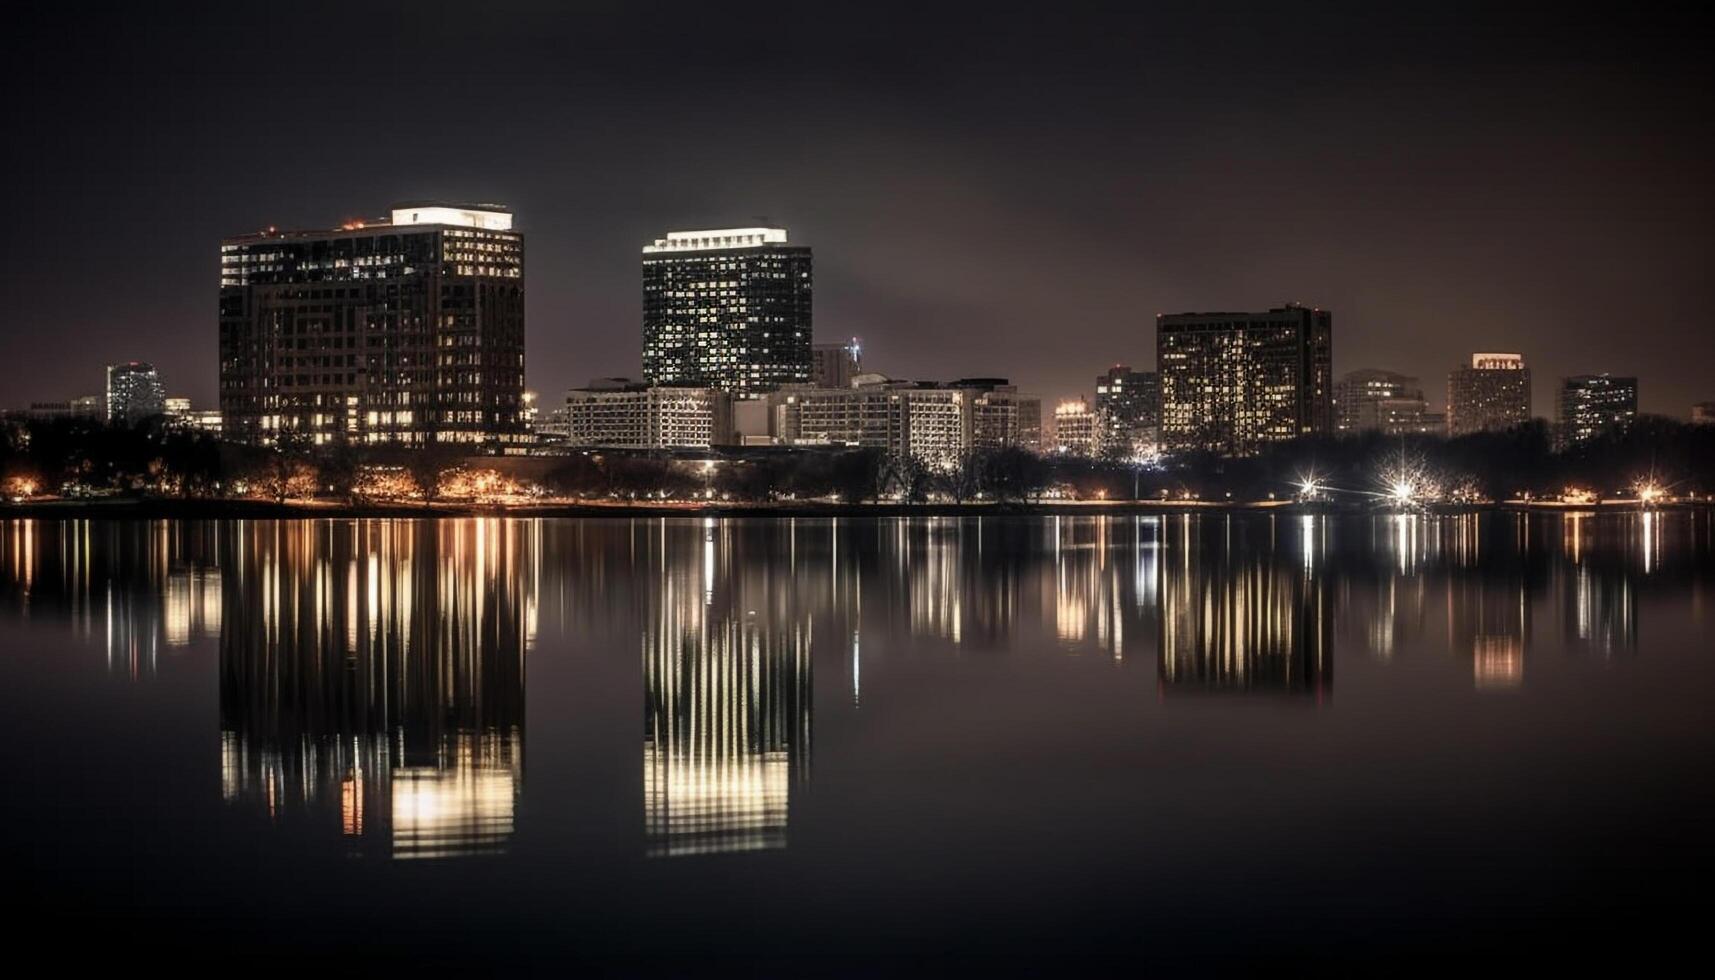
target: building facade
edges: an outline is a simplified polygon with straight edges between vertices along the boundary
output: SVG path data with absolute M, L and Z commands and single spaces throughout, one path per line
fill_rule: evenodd
M 861 370 L 861 345 L 856 337 L 846 342 L 835 344 L 812 344 L 812 369 L 810 382 L 818 388 L 848 388 Z
M 731 398 L 725 392 L 704 388 L 652 387 L 635 383 L 607 384 L 567 392 L 564 417 L 564 443 L 569 446 L 647 449 L 707 448 L 732 444 Z
M 105 421 L 108 415 L 107 400 L 104 395 L 83 395 L 63 401 L 44 401 L 32 402 L 26 410 L 7 412 L 10 417 L 39 420 L 51 420 L 62 419 L 95 422 Z
M 1073 456 L 1089 457 L 1095 454 L 1100 443 L 1098 415 L 1083 398 L 1064 400 L 1056 406 L 1054 414 L 1054 448 L 1056 452 Z
M 220 404 L 229 440 L 266 445 L 288 435 L 319 444 L 341 442 L 421 446 L 438 443 L 521 445 L 526 441 L 525 408 L 524 242 L 507 209 L 493 205 L 406 204 L 393 208 L 389 217 L 351 222 L 329 230 L 283 232 L 271 230 L 224 240 L 221 247 Z
M 1522 354 L 1481 352 L 1472 355 L 1470 365 L 1457 368 L 1450 374 L 1448 384 L 1448 432 L 1453 437 L 1477 433 L 1504 431 L 1530 421 L 1531 376 Z
M 1138 372 L 1125 365 L 1116 365 L 1097 378 L 1095 406 L 1098 430 L 1096 452 L 1103 454 L 1115 454 L 1129 457 L 1152 453 L 1159 437 L 1160 395 L 1159 375 L 1155 372 Z
M 108 366 L 106 370 L 105 403 L 107 421 L 113 424 L 134 425 L 143 420 L 164 414 L 166 410 L 166 398 L 164 388 L 154 367 L 146 363 L 133 361 Z
M 1161 395 L 1161 441 L 1166 451 L 1208 451 L 1233 456 L 1253 455 L 1268 443 L 1333 432 L 1331 314 L 1326 311 L 1291 305 L 1261 313 L 1193 313 L 1157 316 L 1157 356 Z
M 1362 369 L 1342 375 L 1334 389 L 1334 408 L 1337 432 L 1344 434 L 1378 432 L 1388 435 L 1445 434 L 1445 414 L 1430 410 L 1417 378 L 1385 370 Z
M 1562 378 L 1556 402 L 1556 438 L 1562 449 L 1606 435 L 1625 431 L 1635 421 L 1637 413 L 1638 385 L 1636 377 L 1617 377 L 1605 374 L 1566 377 Z
M 1691 406 L 1690 423 L 1696 425 L 1704 425 L 1715 424 L 1715 401 L 1695 403 Z
M 643 297 L 643 373 L 646 384 L 719 389 L 734 393 L 767 392 L 784 384 L 809 384 L 812 372 L 812 249 L 788 243 L 785 228 L 735 228 L 671 233 L 642 249 Z
M 1020 393 L 1003 379 L 965 379 L 948 383 L 896 382 L 877 375 L 862 375 L 848 388 L 820 388 L 805 386 L 782 389 L 769 396 L 772 433 L 776 442 L 785 445 L 840 445 L 878 448 L 895 455 L 916 457 L 932 465 L 947 466 L 969 450 L 1009 447 L 1037 448 L 1041 435 L 1040 399 Z

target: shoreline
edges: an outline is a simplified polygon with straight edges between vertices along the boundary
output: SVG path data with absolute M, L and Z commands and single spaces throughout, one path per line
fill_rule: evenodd
M 313 501 L 279 503 L 249 500 L 128 498 L 88 500 L 45 500 L 0 503 L 0 518 L 153 520 L 244 519 L 262 520 L 331 519 L 431 519 L 481 517 L 536 518 L 626 518 L 651 517 L 792 518 L 1137 515 L 1212 513 L 1360 516 L 1401 512 L 1367 506 L 1285 501 L 1248 502 L 1166 501 L 1052 501 L 1009 503 L 988 502 L 911 504 L 893 503 L 851 504 L 792 502 L 768 503 L 658 503 L 559 501 L 519 504 L 478 504 L 455 502 L 428 504 L 359 504 Z M 1414 512 L 1437 516 L 1490 512 L 1537 513 L 1635 513 L 1645 509 L 1635 499 L 1584 504 L 1536 501 L 1510 501 L 1428 507 Z M 1712 499 L 1662 502 L 1646 508 L 1652 511 L 1694 511 L 1715 509 Z

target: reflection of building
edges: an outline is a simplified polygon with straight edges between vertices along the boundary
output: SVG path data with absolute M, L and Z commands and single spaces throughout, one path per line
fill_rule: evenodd
M 643 763 L 645 827 L 650 856 L 671 856 L 785 847 L 792 784 L 809 773 L 812 697 L 810 621 L 780 621 L 728 606 L 730 595 L 717 596 L 715 530 L 706 529 L 701 581 L 681 567 L 662 576 L 655 614 L 643 637 L 645 724 Z
M 1504 431 L 1527 422 L 1530 418 L 1531 380 L 1530 370 L 1525 365 L 1523 355 L 1515 353 L 1474 353 L 1469 367 L 1460 367 L 1451 372 L 1448 383 L 1448 432 L 1455 437 L 1474 433 Z
M 1311 561 L 1277 552 L 1269 541 L 1252 539 L 1239 544 L 1230 542 L 1225 535 L 1209 535 L 1201 519 L 1183 515 L 1164 531 L 1165 549 L 1161 563 L 1159 677 L 1163 692 L 1206 691 L 1269 692 L 1325 696 L 1331 688 L 1333 673 L 1333 604 L 1324 573 Z
M 222 791 L 227 801 L 261 810 L 273 821 L 345 839 L 355 851 L 411 858 L 494 852 L 509 845 L 522 773 L 525 653 L 534 631 L 537 527 L 526 522 L 481 519 L 440 523 L 368 522 L 248 524 L 234 532 L 239 564 L 228 572 L 221 654 Z
M 420 445 L 428 443 L 521 442 L 527 438 L 523 416 L 525 336 L 523 235 L 513 230 L 512 213 L 495 205 L 404 204 L 388 216 L 318 231 L 268 231 L 226 239 L 221 244 L 220 333 L 220 406 L 227 439 L 268 444 L 290 432 L 320 444 L 335 441 Z
M 736 228 L 672 233 L 643 248 L 643 376 L 648 385 L 717 388 L 731 392 L 767 391 L 783 384 L 804 384 L 812 379 L 812 252 L 808 246 L 789 245 L 785 228 Z
M 1161 395 L 1161 440 L 1166 451 L 1210 451 L 1236 456 L 1253 455 L 1268 443 L 1333 432 L 1331 313 L 1291 305 L 1263 313 L 1221 313 L 1162 315 L 1157 318 L 1158 367 Z
M 198 641 L 218 637 L 222 627 L 222 575 L 218 525 L 206 523 L 26 520 L 0 525 L 0 599 L 14 590 L 22 610 L 35 619 L 58 618 L 68 621 L 75 635 L 101 642 L 109 671 L 139 680 L 155 673 L 163 653 L 171 655 Z
M 1606 374 L 1565 377 L 1561 381 L 1556 406 L 1556 435 L 1559 445 L 1564 448 L 1609 434 L 1623 432 L 1632 425 L 1637 413 L 1638 386 L 1636 377 L 1616 377 Z
M 1479 690 L 1502 690 L 1517 687 L 1523 682 L 1524 656 L 1530 633 L 1530 606 L 1522 573 L 1515 568 L 1504 567 L 1492 557 L 1487 564 L 1454 577 L 1447 585 L 1448 633 L 1455 657 L 1468 650 L 1472 658 L 1473 682 Z

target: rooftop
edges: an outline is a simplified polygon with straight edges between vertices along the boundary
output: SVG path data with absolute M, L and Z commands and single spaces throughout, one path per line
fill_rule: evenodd
M 668 232 L 667 236 L 643 247 L 643 254 L 682 251 L 702 251 L 751 248 L 772 244 L 786 244 L 789 237 L 785 228 L 749 227 Z

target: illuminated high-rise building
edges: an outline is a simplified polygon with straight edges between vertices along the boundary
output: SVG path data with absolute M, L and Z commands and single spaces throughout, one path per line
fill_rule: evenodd
M 1141 449 L 1153 448 L 1158 440 L 1160 393 L 1159 376 L 1154 372 L 1138 372 L 1125 365 L 1115 365 L 1096 379 L 1097 451 L 1131 456 Z
M 339 442 L 420 446 L 435 443 L 522 445 L 528 438 L 525 422 L 524 242 L 509 211 L 498 205 L 428 204 L 397 205 L 388 217 L 346 223 L 337 229 L 263 232 L 226 239 L 221 245 L 220 404 L 227 439 L 265 445 L 288 433 L 317 444 Z
M 1607 434 L 1621 432 L 1630 427 L 1637 416 L 1638 383 L 1636 377 L 1617 377 L 1605 374 L 1571 376 L 1562 379 L 1557 400 L 1556 431 L 1557 440 L 1562 447 L 1572 446 Z
M 647 384 L 687 387 L 712 387 L 735 393 L 770 391 L 782 384 L 809 383 L 812 369 L 812 255 L 810 247 L 789 244 L 786 229 L 757 227 L 673 232 L 643 248 L 643 376 Z
M 1157 359 L 1161 393 L 1161 442 L 1167 451 L 1208 451 L 1233 456 L 1253 455 L 1268 443 L 1333 432 L 1331 312 L 1290 305 L 1261 313 L 1192 313 L 1157 316 Z
M 1450 374 L 1448 384 L 1448 429 L 1451 436 L 1504 431 L 1530 421 L 1531 376 L 1522 354 L 1481 352 L 1472 355 L 1470 365 L 1457 368 Z
M 1056 406 L 1054 414 L 1054 442 L 1056 451 L 1070 455 L 1087 457 L 1093 455 L 1098 445 L 1098 422 L 1097 415 L 1083 398 L 1064 400 Z
M 108 366 L 106 370 L 106 418 L 110 423 L 134 425 L 143 420 L 164 414 L 166 410 L 165 390 L 154 367 L 147 363 L 133 361 Z

